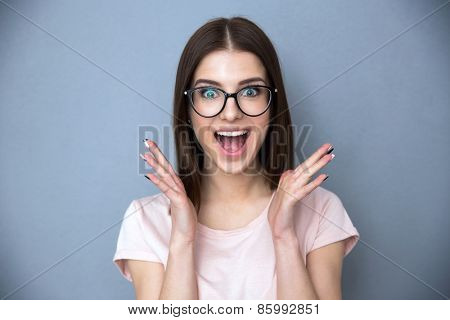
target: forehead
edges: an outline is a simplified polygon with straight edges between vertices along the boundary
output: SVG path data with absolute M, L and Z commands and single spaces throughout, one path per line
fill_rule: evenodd
M 267 81 L 266 71 L 260 59 L 254 54 L 250 52 L 238 51 L 221 50 L 212 52 L 205 56 L 198 65 L 194 73 L 193 82 L 200 78 L 214 80 L 225 85 L 233 86 L 243 79 L 245 79 L 259 76 Z

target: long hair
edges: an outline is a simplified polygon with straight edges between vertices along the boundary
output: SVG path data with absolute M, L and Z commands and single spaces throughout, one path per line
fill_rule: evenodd
M 243 17 L 236 16 L 229 18 L 215 18 L 210 20 L 198 29 L 189 39 L 181 55 L 177 71 L 174 95 L 174 109 L 172 122 L 175 140 L 177 163 L 177 171 L 189 197 L 198 213 L 200 208 L 201 194 L 202 171 L 204 163 L 204 153 L 196 138 L 192 127 L 188 124 L 189 114 L 189 100 L 184 93 L 189 87 L 196 68 L 202 59 L 212 51 L 221 50 L 234 50 L 250 52 L 258 56 L 266 70 L 269 78 L 270 86 L 277 88 L 270 110 L 270 122 L 265 139 L 257 155 L 263 169 L 262 174 L 267 180 L 271 190 L 276 189 L 281 175 L 285 170 L 293 169 L 293 138 L 290 115 L 280 66 L 276 51 L 267 35 L 253 22 Z

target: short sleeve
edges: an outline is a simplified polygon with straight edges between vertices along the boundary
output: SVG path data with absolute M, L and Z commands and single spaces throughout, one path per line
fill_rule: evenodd
M 341 240 L 345 240 L 345 250 L 344 257 L 353 249 L 360 237 L 359 233 L 352 223 L 350 218 L 340 199 L 337 195 L 330 191 L 330 197 L 328 201 L 325 205 L 324 210 L 319 219 L 316 235 L 313 245 L 310 251 Z
M 136 203 L 136 200 L 133 200 L 128 207 L 123 218 L 118 238 L 116 251 L 114 256 L 113 261 L 119 269 L 120 272 L 128 281 L 133 282 L 125 260 L 128 259 L 157 262 L 162 263 L 155 250 L 150 246 L 143 229 L 143 217 L 144 213 L 141 206 Z

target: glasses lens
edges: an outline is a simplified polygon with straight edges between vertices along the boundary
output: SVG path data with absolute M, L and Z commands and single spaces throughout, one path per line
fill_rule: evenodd
M 195 110 L 200 114 L 207 117 L 216 115 L 221 109 L 224 103 L 225 96 L 221 91 L 214 88 L 200 88 L 192 91 L 192 103 Z
M 268 107 L 271 101 L 271 92 L 268 88 L 260 87 L 246 87 L 239 92 L 238 97 L 238 101 L 239 105 L 243 111 L 247 114 L 252 115 L 258 115 L 264 112 Z

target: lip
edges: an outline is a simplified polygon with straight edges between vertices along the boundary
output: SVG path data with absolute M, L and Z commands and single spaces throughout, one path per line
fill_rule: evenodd
M 219 150 L 221 154 L 227 157 L 234 158 L 241 156 L 247 149 L 248 140 L 249 140 L 251 133 L 251 132 L 250 128 L 242 128 L 230 130 L 227 130 L 223 128 L 216 131 L 231 131 L 248 130 L 247 136 L 244 143 L 242 147 L 234 152 L 230 152 L 224 149 L 218 140 L 214 137 L 214 141 L 215 140 Z M 214 133 L 216 132 L 215 130 Z

